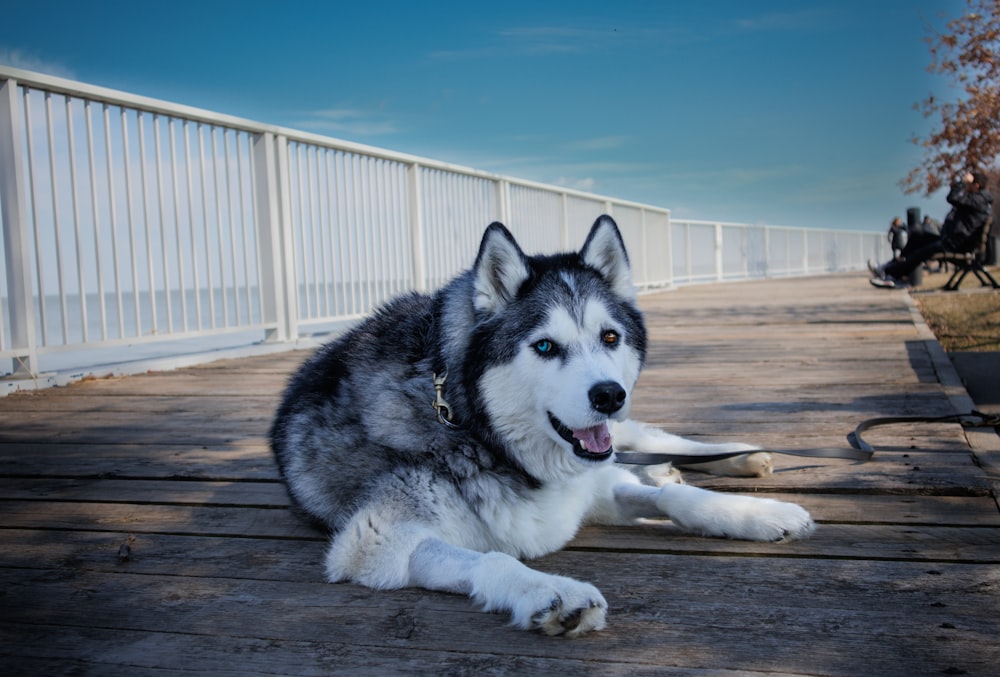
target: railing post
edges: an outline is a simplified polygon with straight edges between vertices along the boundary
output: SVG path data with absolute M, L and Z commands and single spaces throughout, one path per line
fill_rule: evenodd
M 561 249 L 564 251 L 570 251 L 569 233 L 568 196 L 564 191 L 560 195 L 560 210 L 561 214 L 560 225 L 560 237 Z
M 723 229 L 720 223 L 714 224 L 715 236 L 714 248 L 716 280 L 720 282 L 724 280 L 723 259 Z
M 771 277 L 770 243 L 771 229 L 769 225 L 763 225 L 763 269 L 763 277 L 766 279 Z
M 749 279 L 749 226 L 743 223 L 740 228 L 742 236 L 741 241 L 741 254 L 743 271 L 742 274 L 742 279 L 745 280 Z
M 29 237 L 25 200 L 27 196 L 24 186 L 20 116 L 17 80 L 7 79 L 0 86 L 0 204 L 2 208 L 3 237 L 6 269 L 11 346 L 14 351 L 12 370 L 14 377 L 31 377 L 38 372 L 35 318 L 31 277 Z
M 809 233 L 804 229 L 802 230 L 803 240 L 803 250 L 802 254 L 803 272 L 804 275 L 808 275 L 809 271 Z
M 497 218 L 502 223 L 510 227 L 510 186 L 508 181 L 503 179 L 498 179 L 495 184 L 497 209 L 499 213 Z
M 269 342 L 281 342 L 293 340 L 297 337 L 297 315 L 293 245 L 290 212 L 290 194 L 287 164 L 287 145 L 283 137 L 279 138 L 269 132 L 253 135 L 253 156 L 258 247 L 261 254 L 260 289 L 264 322 L 275 324 L 274 328 L 268 329 L 265 340 Z
M 666 215 L 667 223 L 666 227 L 667 233 L 666 237 L 668 257 L 667 258 L 667 266 L 668 284 L 671 288 L 675 286 L 674 256 L 673 223 L 671 213 L 668 211 Z
M 786 276 L 793 275 L 792 260 L 792 239 L 789 235 L 791 231 L 786 231 L 785 238 L 785 244 L 784 267 Z
M 426 262 L 424 246 L 424 235 L 423 212 L 422 189 L 420 177 L 420 165 L 415 162 L 408 166 L 407 170 L 408 192 L 408 206 L 410 229 L 412 276 L 411 284 L 414 290 L 420 292 L 426 291 L 427 285 Z
M 640 208 L 640 252 L 643 283 L 646 287 L 651 286 L 650 271 L 648 260 L 648 241 L 646 211 L 644 208 Z
M 691 243 L 691 223 L 686 221 L 684 232 L 684 244 L 686 271 L 687 280 L 690 284 L 693 278 L 693 253 Z

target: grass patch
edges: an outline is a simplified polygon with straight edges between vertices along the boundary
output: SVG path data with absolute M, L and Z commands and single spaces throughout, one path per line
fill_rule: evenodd
M 1000 292 L 979 285 L 979 281 L 970 273 L 958 292 L 937 292 L 947 281 L 948 275 L 944 273 L 925 274 L 921 285 L 913 296 L 925 320 L 946 352 L 981 351 L 1000 351 Z M 991 268 L 991 272 L 997 277 L 998 272 Z

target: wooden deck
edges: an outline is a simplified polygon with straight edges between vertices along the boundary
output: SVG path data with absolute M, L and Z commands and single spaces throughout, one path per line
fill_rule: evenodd
M 533 562 L 534 567 L 591 581 L 601 589 L 611 606 L 607 630 L 573 641 L 510 629 L 503 617 L 475 611 L 465 598 L 416 590 L 382 592 L 322 582 L 323 537 L 291 515 L 264 437 L 285 379 L 305 355 L 298 352 L 0 397 L 0 674 L 17 674 L 449 674 L 617 674 L 1000 675 L 1000 514 L 991 493 L 1000 439 L 990 430 L 965 431 L 956 425 L 893 426 L 868 435 L 881 450 L 870 464 L 782 457 L 772 478 L 726 479 L 686 474 L 692 484 L 791 498 L 809 509 L 820 524 L 814 538 L 792 544 L 755 544 L 678 535 L 668 523 L 620 530 L 586 528 L 568 549 Z M 839 445 L 860 420 L 876 415 L 946 414 L 972 406 L 938 346 L 903 293 L 872 290 L 861 275 L 840 276 L 693 287 L 641 298 L 653 340 L 634 415 L 683 435 L 780 447 Z

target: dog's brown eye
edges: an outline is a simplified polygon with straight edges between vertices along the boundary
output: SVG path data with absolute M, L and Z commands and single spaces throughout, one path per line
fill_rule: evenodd
M 603 333 L 602 338 L 604 344 L 611 346 L 617 345 L 619 338 L 619 334 L 612 330 L 608 330 Z

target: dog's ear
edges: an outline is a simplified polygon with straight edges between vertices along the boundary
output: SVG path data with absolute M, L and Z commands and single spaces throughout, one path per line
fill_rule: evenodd
M 630 264 L 621 234 L 614 220 L 610 216 L 604 215 L 596 220 L 580 252 L 580 256 L 586 264 L 595 269 L 606 279 L 615 293 L 623 299 L 634 300 L 636 295 L 632 280 Z
M 500 311 L 516 294 L 521 285 L 530 275 L 526 257 L 507 228 L 498 222 L 494 222 L 486 229 L 474 267 L 474 295 L 473 302 L 476 310 L 493 314 Z

